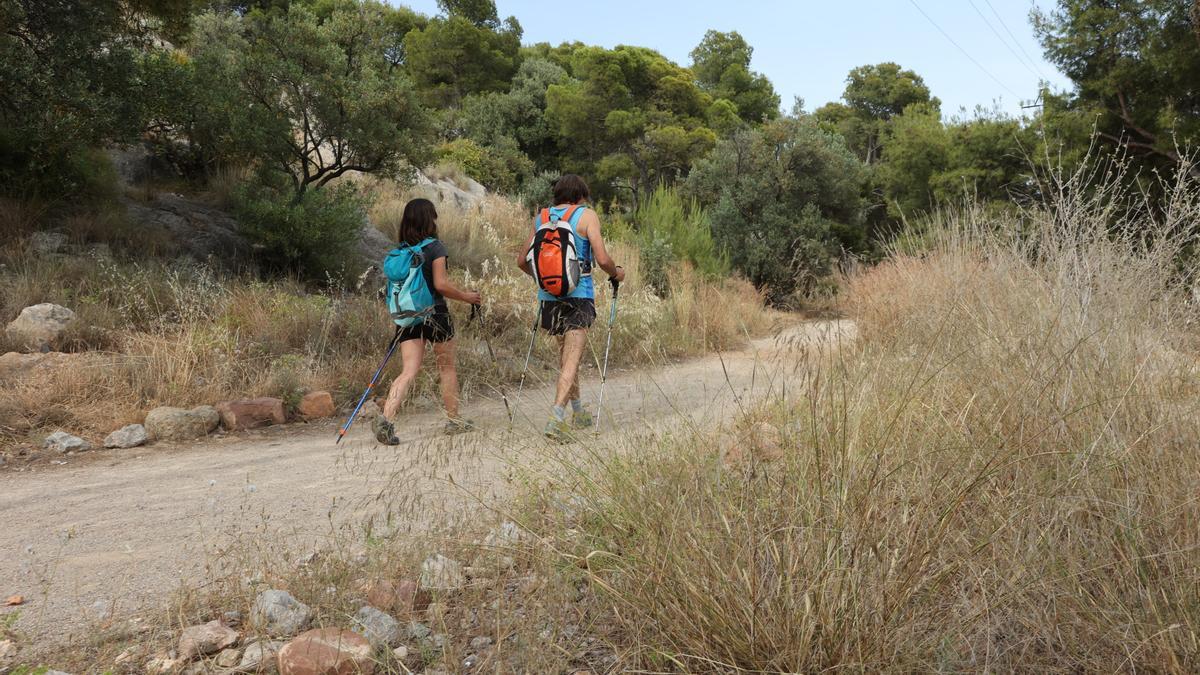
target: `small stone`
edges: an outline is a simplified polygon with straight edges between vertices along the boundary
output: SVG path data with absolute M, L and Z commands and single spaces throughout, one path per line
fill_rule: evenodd
M 287 591 L 271 589 L 259 594 L 251 611 L 251 621 L 271 636 L 290 636 L 300 631 L 309 620 L 311 612 L 308 606 L 298 601 Z
M 224 625 L 219 621 L 215 620 L 204 624 L 187 627 L 182 632 L 178 645 L 179 658 L 188 661 L 198 656 L 204 656 L 219 652 L 235 644 L 239 637 L 238 633 Z
M 400 661 L 403 661 L 408 658 L 409 651 L 407 646 L 402 645 L 393 649 L 392 654 L 394 658 Z
M 243 620 L 242 612 L 235 610 L 222 612 L 221 618 L 221 622 L 228 626 L 235 627 L 240 626 Z
M 144 666 L 144 672 L 148 675 L 169 675 L 179 669 L 183 662 L 182 660 L 160 655 L 150 658 Z
M 425 613 L 426 617 L 429 622 L 435 624 L 440 624 L 444 623 L 446 611 L 446 605 L 442 603 L 432 603 L 426 608 Z
M 480 636 L 473 638 L 470 642 L 471 649 L 478 651 L 485 649 L 493 644 L 493 639 L 488 636 Z
M 6 639 L 4 640 L 0 640 L 0 660 L 15 658 L 18 652 L 18 648 L 14 641 Z
M 283 403 L 282 399 L 267 397 L 236 400 L 217 403 L 216 409 L 220 417 L 221 424 L 226 430 L 238 431 L 280 424 L 286 422 Z
M 68 308 L 50 303 L 42 303 L 24 308 L 16 318 L 7 325 L 6 332 L 10 340 L 17 343 L 28 352 L 49 352 L 76 317 L 74 312 Z
M 43 444 L 43 448 L 56 452 L 64 454 L 70 452 L 77 452 L 91 450 L 91 444 L 85 440 L 62 431 L 56 431 L 45 438 Z
M 428 606 L 430 600 L 428 592 L 420 591 L 417 582 L 410 580 L 395 581 L 383 579 L 367 582 L 362 586 L 367 602 L 372 606 L 402 615 L 421 610 Z
M 371 675 L 374 671 L 371 645 L 365 638 L 351 631 L 330 628 L 311 630 L 300 635 L 284 646 L 276 656 L 281 675 Z
M 478 663 L 480 659 L 478 655 L 474 654 L 469 654 L 463 661 L 462 665 L 464 670 L 469 670 L 475 667 Z
M 276 656 L 285 643 L 281 641 L 263 640 L 257 640 L 246 645 L 237 668 L 243 672 L 273 672 L 276 668 Z
M 211 672 L 207 663 L 202 661 L 193 663 L 187 665 L 180 671 L 180 675 L 210 675 Z
M 104 448 L 131 448 L 140 446 L 146 443 L 149 439 L 148 433 L 143 425 L 139 424 L 130 424 L 109 434 L 104 441 Z
M 147 415 L 144 424 L 146 430 L 151 437 L 160 440 L 181 441 L 201 438 L 216 429 L 220 422 L 220 416 L 212 406 L 199 406 L 190 410 L 165 406 L 151 410 Z
M 354 628 L 365 637 L 374 647 L 390 647 L 401 641 L 401 630 L 399 622 L 393 617 L 371 606 L 362 606 L 353 619 Z
M 304 419 L 315 419 L 331 417 L 336 414 L 336 408 L 332 397 L 330 393 L 326 391 L 314 391 L 306 394 L 301 400 L 298 406 L 297 411 Z
M 460 563 L 441 554 L 436 554 L 425 560 L 422 564 L 419 583 L 421 588 L 437 591 L 455 591 L 461 589 L 467 581 Z
M 241 657 L 241 651 L 237 649 L 224 649 L 219 653 L 215 659 L 215 663 L 218 667 L 227 668 L 231 668 L 239 665 Z
M 359 413 L 359 417 L 365 421 L 369 421 L 382 414 L 382 411 L 379 405 L 373 400 L 368 400 L 362 407 Z
M 406 630 L 407 633 L 410 638 L 416 640 L 422 640 L 430 636 L 432 632 L 430 628 L 424 624 L 419 622 L 410 622 Z

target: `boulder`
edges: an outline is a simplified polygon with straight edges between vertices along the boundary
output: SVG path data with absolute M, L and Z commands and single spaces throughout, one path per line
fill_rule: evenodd
M 365 638 L 351 631 L 333 628 L 311 630 L 299 635 L 280 650 L 276 658 L 280 675 L 371 675 L 374 671 L 374 663 L 372 659 L 372 646 Z
M 286 644 L 282 641 L 258 640 L 246 645 L 237 667 L 240 672 L 252 673 L 257 672 L 275 672 L 277 665 L 276 661 L 279 650 Z
M 309 607 L 295 599 L 291 594 L 285 591 L 272 589 L 259 594 L 251 611 L 251 621 L 271 636 L 290 636 L 301 630 L 309 620 L 311 612 Z
M 282 424 L 286 421 L 285 417 L 283 401 L 276 398 L 263 397 L 259 398 L 235 400 L 218 403 L 216 409 L 220 417 L 220 422 L 225 429 L 232 431 L 238 431 L 268 426 L 275 424 Z
M 205 436 L 216 428 L 220 422 L 220 416 L 212 406 L 199 406 L 190 410 L 164 406 L 152 410 L 147 414 L 144 425 L 146 430 L 151 437 L 160 440 L 180 441 L 197 439 Z
M 298 411 L 301 416 L 306 419 L 315 419 L 331 417 L 336 414 L 336 410 L 333 399 L 330 393 L 326 391 L 314 391 L 306 394 L 301 400 L 298 407 Z
M 220 652 L 233 645 L 239 640 L 239 633 L 225 626 L 218 619 L 204 624 L 189 626 L 182 631 L 177 650 L 180 659 L 187 660 Z
M 56 431 L 44 438 L 43 445 L 44 448 L 58 453 L 77 452 L 86 451 L 91 449 L 91 444 L 85 440 L 62 431 Z
M 6 331 L 9 339 L 19 344 L 27 351 L 49 351 L 67 328 L 75 319 L 75 312 L 65 307 L 50 303 L 43 303 L 27 307 L 7 326 Z
M 62 252 L 67 247 L 69 240 L 68 236 L 64 232 L 50 231 L 39 231 L 33 233 L 29 238 L 29 245 L 33 252 L 42 256 L 52 256 Z
M 419 582 L 421 588 L 436 591 L 453 591 L 458 590 L 465 586 L 466 580 L 462 564 L 441 554 L 436 554 L 427 558 L 422 564 Z
M 353 619 L 354 628 L 365 637 L 376 648 L 395 646 L 401 641 L 401 630 L 400 623 L 393 617 L 371 606 L 362 606 Z
M 129 448 L 141 446 L 149 440 L 149 436 L 145 427 L 140 424 L 130 424 L 109 434 L 104 441 L 104 448 Z

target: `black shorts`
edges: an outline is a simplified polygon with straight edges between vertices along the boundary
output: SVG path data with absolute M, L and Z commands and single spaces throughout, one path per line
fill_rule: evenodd
M 542 329 L 555 336 L 563 335 L 569 330 L 590 328 L 596 317 L 596 312 L 594 300 L 589 298 L 565 298 L 560 300 L 541 302 L 540 317 L 540 324 Z
M 401 329 L 398 343 L 416 339 L 424 339 L 433 343 L 443 343 L 453 338 L 454 332 L 452 320 L 447 307 L 436 307 L 434 313 L 428 317 L 420 324 Z

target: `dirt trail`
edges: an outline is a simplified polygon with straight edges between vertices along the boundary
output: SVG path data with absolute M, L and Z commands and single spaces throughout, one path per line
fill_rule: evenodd
M 262 531 L 311 539 L 329 533 L 334 519 L 361 517 L 385 506 L 371 498 L 409 476 L 404 488 L 423 501 L 422 509 L 476 509 L 505 495 L 509 468 L 535 462 L 545 443 L 538 435 L 553 391 L 545 385 L 527 388 L 517 406 L 517 423 L 511 432 L 500 400 L 472 400 L 464 410 L 480 424 L 480 431 L 452 438 L 439 437 L 440 416 L 432 411 L 409 415 L 403 428 L 426 430 L 397 448 L 377 446 L 362 423 L 340 447 L 333 446 L 335 424 L 289 426 L 174 447 L 160 445 L 94 456 L 65 466 L 41 468 L 33 472 L 0 474 L 0 597 L 22 593 L 28 600 L 15 627 L 34 644 L 58 643 L 104 616 L 127 614 L 157 604 L 182 581 L 202 580 L 209 554 L 237 536 Z M 794 326 L 775 337 L 755 341 L 750 349 L 640 371 L 609 374 L 601 434 L 586 441 L 590 447 L 616 443 L 636 432 L 696 424 L 710 427 L 734 415 L 740 406 L 781 388 L 806 366 L 803 354 L 819 343 L 828 345 L 853 336 L 853 323 L 823 320 Z M 595 396 L 596 373 L 585 373 L 585 400 Z

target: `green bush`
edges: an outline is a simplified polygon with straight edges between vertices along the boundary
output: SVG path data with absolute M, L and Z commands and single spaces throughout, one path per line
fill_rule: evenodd
M 307 191 L 296 200 L 290 191 L 279 191 L 263 187 L 248 187 L 235 195 L 235 212 L 239 220 L 240 230 L 255 249 L 258 262 L 268 270 L 286 272 L 309 281 L 340 280 L 349 278 L 358 272 L 359 263 L 353 250 L 353 246 L 366 219 L 365 202 L 352 186 L 341 185 Z
M 668 259 L 687 260 L 706 278 L 713 279 L 727 275 L 729 267 L 726 256 L 718 248 L 713 238 L 708 216 L 695 200 L 686 203 L 675 188 L 661 185 L 650 196 L 640 204 L 635 215 L 635 221 L 641 237 L 643 250 L 658 256 L 657 247 L 665 246 Z
M 532 162 L 518 148 L 515 141 L 506 137 L 501 139 L 494 145 L 483 146 L 468 138 L 459 138 L 441 145 L 437 150 L 436 155 L 438 160 L 456 165 L 472 178 L 490 190 L 502 193 L 512 193 L 532 170 Z

